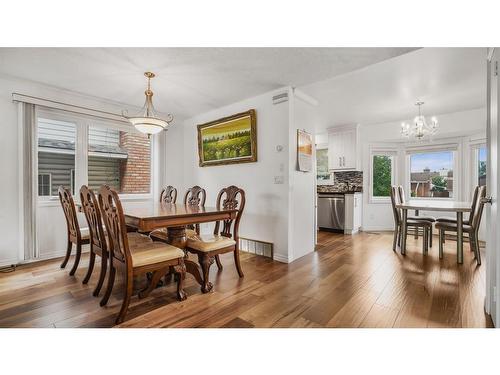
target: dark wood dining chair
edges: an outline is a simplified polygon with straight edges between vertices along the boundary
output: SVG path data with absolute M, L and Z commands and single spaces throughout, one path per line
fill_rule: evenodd
M 184 200 L 183 201 L 185 205 L 194 206 L 204 207 L 206 199 L 206 190 L 197 185 L 195 185 L 187 190 L 184 196 Z M 194 230 L 198 234 L 200 234 L 200 227 L 199 223 L 194 225 L 189 225 L 187 230 Z M 192 234 L 191 232 L 187 235 Z
M 401 244 L 401 240 L 403 235 L 402 230 L 402 226 L 403 222 L 402 217 L 401 210 L 395 206 L 404 202 L 401 199 L 400 191 L 399 186 L 391 186 L 391 202 L 393 213 L 394 220 L 395 224 L 393 240 L 393 251 L 396 251 L 396 246 Z M 407 219 L 406 223 L 407 227 L 416 228 L 414 229 L 423 228 L 423 253 L 426 254 L 428 253 L 429 242 L 428 238 L 432 224 L 431 222 L 424 220 Z
M 89 264 L 86 276 L 83 280 L 83 284 L 87 284 L 93 272 L 96 254 L 101 258 L 101 265 L 99 277 L 97 284 L 93 292 L 93 296 L 98 296 L 103 285 L 105 279 L 109 257 L 107 237 L 101 214 L 101 210 L 97 198 L 92 190 L 85 185 L 80 188 L 80 197 L 82 210 L 85 215 L 89 227 L 90 243 L 90 247 Z M 127 235 L 129 242 L 133 245 L 152 242 L 148 236 L 140 234 L 136 232 L 129 232 Z M 107 303 L 110 294 L 106 294 L 100 301 L 100 305 L 103 306 Z
M 177 195 L 177 189 L 170 185 L 163 188 L 160 194 L 160 202 L 169 203 L 176 203 Z
M 474 253 L 477 264 L 481 266 L 481 259 L 478 235 L 480 225 L 482 217 L 482 213 L 484 208 L 484 203 L 483 199 L 486 195 L 486 187 L 482 186 L 478 188 L 476 199 L 473 203 L 474 211 L 472 210 L 467 223 L 463 222 L 462 229 L 463 233 L 467 233 L 469 237 L 469 242 L 471 249 Z M 443 259 L 443 245 L 446 232 L 457 232 L 457 222 L 449 222 L 441 221 L 436 223 L 436 227 L 439 231 L 439 258 Z
M 206 199 L 206 190 L 196 185 L 187 190 L 184 196 L 183 202 L 185 205 L 194 206 L 204 207 Z M 167 228 L 161 228 L 155 230 L 150 233 L 150 237 L 154 240 L 157 241 L 167 242 Z M 197 233 L 200 234 L 200 228 L 199 224 L 194 225 L 187 225 L 187 236 Z
M 73 244 L 76 246 L 76 254 L 74 263 L 69 273 L 69 275 L 73 276 L 77 269 L 81 258 L 82 246 L 90 243 L 90 237 L 88 228 L 80 228 L 77 217 L 76 207 L 70 190 L 62 186 L 59 186 L 58 191 L 59 198 L 64 214 L 67 226 L 67 248 L 65 257 L 61 265 L 61 268 L 65 268 L 71 255 Z
M 236 218 L 222 221 L 222 229 L 220 220 L 216 222 L 213 235 L 205 235 L 195 234 L 188 236 L 187 241 L 186 250 L 198 256 L 198 261 L 201 267 L 203 281 L 201 290 L 204 294 L 208 292 L 214 287 L 209 280 L 209 269 L 218 255 L 226 253 L 233 252 L 236 269 L 240 278 L 244 276 L 240 263 L 239 252 L 239 238 L 238 234 L 239 226 L 245 205 L 245 191 L 235 186 L 230 186 L 221 190 L 217 196 L 216 205 L 217 209 L 237 209 Z M 223 264 L 218 265 L 221 270 Z
M 166 274 L 172 266 L 177 275 L 177 299 L 182 300 L 186 299 L 186 294 L 183 288 L 186 270 L 184 262 L 184 251 L 176 247 L 159 242 L 152 242 L 145 244 L 131 244 L 128 239 L 123 209 L 117 192 L 105 185 L 100 187 L 99 196 L 99 202 L 108 237 L 110 274 L 106 293 L 113 288 L 114 280 L 117 266 L 121 267 L 125 274 L 125 292 L 121 308 L 116 320 L 116 324 L 123 322 L 133 293 L 133 278 L 151 272 L 152 276 L 147 286 L 139 292 L 139 298 L 147 297 L 157 285 L 160 278 Z
M 408 216 L 407 218 L 411 220 L 427 221 L 431 223 L 437 222 L 435 218 L 431 216 L 419 216 L 417 211 L 414 216 Z M 406 200 L 405 192 L 403 186 L 399 185 L 398 187 L 398 191 L 400 200 L 403 204 Z M 429 246 L 432 247 L 433 241 L 433 233 L 432 226 L 431 224 L 430 231 L 430 232 L 428 236 Z M 414 238 L 418 240 L 419 233 L 419 229 L 418 227 L 414 227 Z

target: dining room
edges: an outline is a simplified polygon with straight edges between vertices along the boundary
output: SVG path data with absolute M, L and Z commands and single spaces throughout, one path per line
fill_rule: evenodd
M 0 327 L 395 327 L 493 327 L 495 319 L 491 276 L 494 272 L 488 232 L 492 159 L 488 139 L 484 48 L 379 48 L 375 49 L 297 48 L 204 49 L 194 48 L 92 48 L 88 49 L 2 48 L 1 109 L 12 136 L 1 145 L 19 168 L 4 168 L 6 177 L 19 183 L 4 186 L 10 199 L 3 204 L 9 215 L 2 241 Z M 341 231 L 321 226 L 318 201 L 331 196 L 345 203 L 345 226 Z M 85 60 L 85 75 L 73 71 L 67 61 Z M 201 77 L 186 73 L 186 67 L 195 64 L 197 71 L 211 71 Z M 317 67 L 305 75 L 294 58 Z M 288 85 L 273 84 L 268 75 L 286 76 Z M 203 94 L 185 87 L 205 86 Z M 114 60 L 114 65 L 101 66 L 103 58 Z M 235 68 L 227 73 L 222 69 L 229 61 Z M 411 80 L 418 83 L 399 89 L 393 89 Z M 432 72 L 422 68 L 424 61 L 434 66 Z M 251 69 L 254 79 L 248 84 L 246 70 Z M 268 70 L 255 69 L 256 59 Z M 167 58 L 177 63 L 159 64 Z
M 498 373 L 498 320 L 500 315 L 499 158 L 500 93 L 497 3 L 480 0 L 468 5 L 446 0 L 410 4 L 395 0 L 334 2 L 314 1 L 208 1 L 168 2 L 123 0 L 119 3 L 90 0 L 83 2 L 19 0 L 2 2 L 0 33 L 0 365 L 3 373 L 89 374 L 93 372 L 126 374 L 155 372 L 222 374 L 337 372 L 349 374 Z

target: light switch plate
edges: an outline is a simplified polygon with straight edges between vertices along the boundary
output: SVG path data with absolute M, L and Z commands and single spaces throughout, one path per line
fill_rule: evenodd
M 274 176 L 274 184 L 284 184 L 284 176 Z

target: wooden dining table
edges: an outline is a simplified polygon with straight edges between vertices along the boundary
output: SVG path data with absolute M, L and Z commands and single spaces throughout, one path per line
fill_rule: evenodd
M 456 213 L 457 227 L 457 262 L 462 265 L 463 261 L 463 212 L 470 213 L 472 209 L 471 206 L 472 206 L 471 202 L 459 202 L 444 200 L 427 200 L 413 199 L 397 205 L 395 206 L 402 210 L 402 225 L 401 253 L 406 255 L 406 242 L 408 210 L 415 210 L 417 217 L 420 210 L 426 211 L 447 212 L 452 212 Z
M 165 203 L 155 202 L 144 206 L 124 208 L 124 215 L 127 226 L 135 228 L 140 232 L 150 232 L 155 229 L 168 228 L 167 233 L 167 242 L 172 245 L 185 250 L 187 242 L 186 230 L 189 225 L 226 220 L 235 219 L 237 214 L 237 209 L 218 209 L 214 207 L 203 207 L 181 204 Z M 185 264 L 187 272 L 193 275 L 197 282 L 201 285 L 203 284 L 201 269 L 197 263 L 188 259 L 186 254 Z

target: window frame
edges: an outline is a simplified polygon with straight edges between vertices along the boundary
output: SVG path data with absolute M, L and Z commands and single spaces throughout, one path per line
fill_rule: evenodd
M 39 118 L 72 123 L 76 124 L 75 155 L 75 190 L 77 186 L 88 185 L 88 130 L 91 126 L 98 127 L 107 127 L 127 132 L 137 132 L 132 126 L 110 120 L 95 117 L 69 113 L 60 110 L 56 110 L 48 108 L 39 108 L 37 111 L 37 123 Z M 155 137 L 150 137 L 150 189 L 149 193 L 128 194 L 119 194 L 120 199 L 124 201 L 134 201 L 149 200 L 153 199 L 156 181 L 154 173 L 156 162 L 154 158 L 156 145 Z M 58 196 L 37 196 L 38 206 L 55 206 L 59 204 L 59 200 Z M 36 166 L 35 175 L 38 176 L 38 131 L 36 136 L 37 142 L 36 146 L 37 148 L 35 166 Z M 79 202 L 80 199 L 78 191 L 75 191 L 74 198 L 75 202 Z
M 478 140 L 480 141 L 471 142 L 470 146 L 471 152 L 471 175 L 472 177 L 470 183 L 470 192 L 472 192 L 479 182 L 479 172 L 478 168 L 479 164 L 479 154 L 481 148 L 485 148 L 487 153 L 487 143 L 483 140 Z
M 330 176 L 328 180 L 318 180 L 317 175 L 317 157 L 315 161 L 316 162 L 315 169 L 316 176 L 315 177 L 317 186 L 318 185 L 329 185 L 333 184 L 333 172 L 329 170 L 328 161 L 328 154 L 327 157 L 327 167 L 329 171 Z M 328 143 L 319 143 L 321 144 L 316 144 L 316 151 L 315 153 L 316 155 L 318 150 L 324 150 L 326 149 L 328 153 Z
M 418 146 L 409 146 L 405 147 L 406 155 L 406 166 L 405 191 L 406 199 L 419 200 L 423 201 L 428 200 L 436 201 L 440 200 L 445 201 L 459 201 L 462 193 L 461 188 L 461 176 L 460 172 L 461 160 L 461 143 L 443 143 L 441 144 L 437 144 Z M 452 152 L 453 160 L 453 197 L 411 197 L 411 156 L 415 154 L 437 153 L 439 152 Z
M 44 173 L 37 172 L 37 185 L 38 189 L 37 188 L 37 193 L 39 197 L 49 197 L 51 196 L 52 184 L 52 175 L 53 174 L 44 172 Z M 38 192 L 39 186 L 40 188 L 39 180 L 40 176 L 49 176 L 49 186 L 48 184 L 49 190 L 49 195 L 42 195 L 40 196 Z
M 398 158 L 398 150 L 395 148 L 370 148 L 369 165 L 369 204 L 386 204 L 391 202 L 390 196 L 384 197 L 378 197 L 373 195 L 373 177 L 374 179 L 373 161 L 375 156 L 387 156 L 391 157 L 391 186 L 395 185 L 397 180 Z

